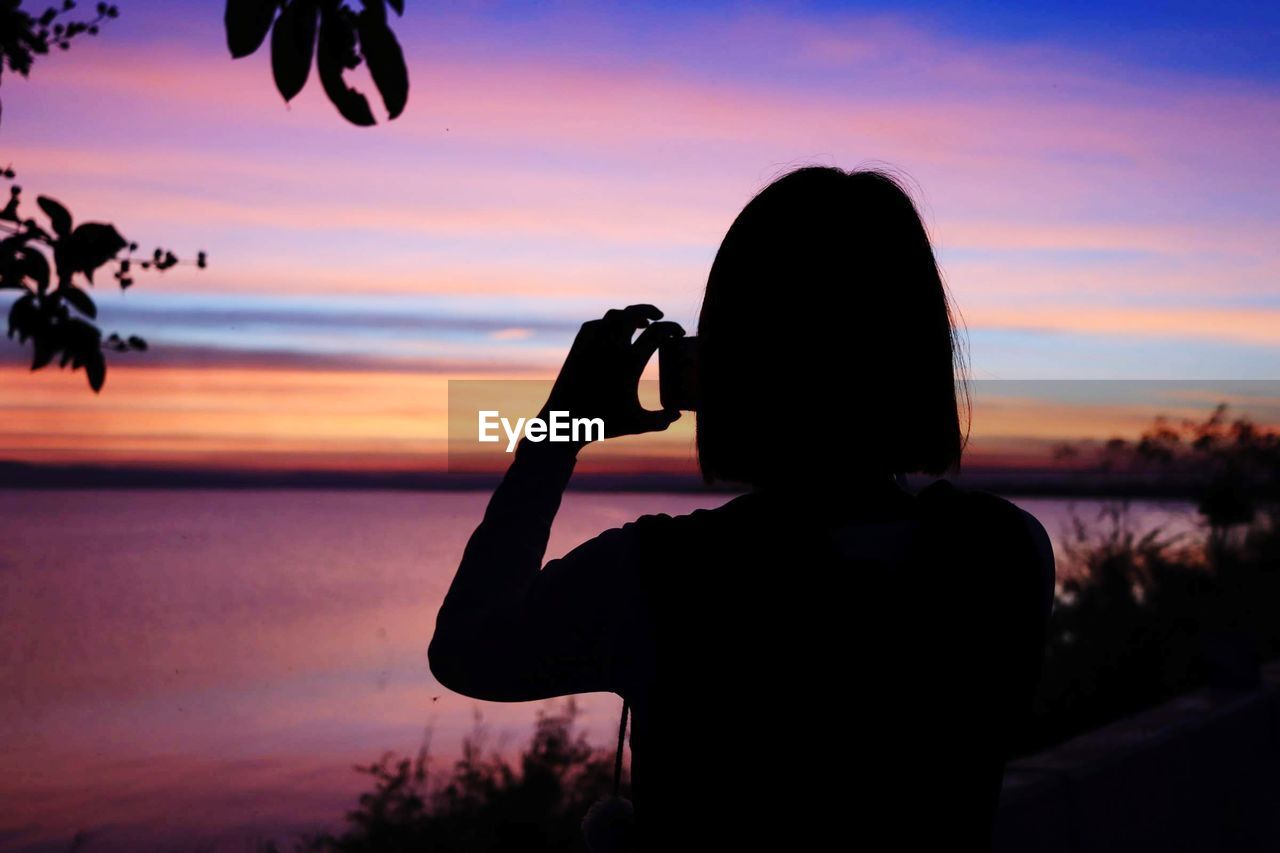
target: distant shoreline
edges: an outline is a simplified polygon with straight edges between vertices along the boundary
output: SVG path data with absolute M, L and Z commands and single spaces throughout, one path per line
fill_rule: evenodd
M 335 470 L 290 471 L 286 470 L 212 469 L 82 465 L 38 465 L 16 462 L 0 462 L 0 490 L 136 490 L 140 489 L 317 490 L 457 492 L 490 491 L 499 483 L 499 473 L 402 472 L 362 472 Z M 989 469 L 969 469 L 948 479 L 962 487 L 1024 497 L 1126 498 L 1184 500 L 1195 498 L 1194 484 L 1170 479 L 1061 469 Z M 578 471 L 570 483 L 570 491 L 735 494 L 743 490 L 722 486 L 707 486 L 697 476 L 668 472 L 602 472 Z M 931 478 L 909 477 L 912 487 L 924 486 Z

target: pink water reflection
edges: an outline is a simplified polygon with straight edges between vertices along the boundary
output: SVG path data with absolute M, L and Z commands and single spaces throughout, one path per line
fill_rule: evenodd
M 257 839 L 333 824 L 353 802 L 363 782 L 350 765 L 375 759 L 385 750 L 412 751 L 430 725 L 435 755 L 450 760 L 479 708 L 493 744 L 517 746 L 527 738 L 539 704 L 479 703 L 441 689 L 428 672 L 425 652 L 437 608 L 469 532 L 480 517 L 487 496 L 475 494 L 268 492 L 0 492 L 0 658 L 3 662 L 0 719 L 0 846 L 19 848 L 34 844 L 64 849 L 79 830 L 89 833 L 90 848 L 167 842 L 242 847 Z M 570 496 L 553 538 L 553 556 L 602 529 L 650 510 L 681 511 L 719 499 Z M 582 696 L 583 722 L 596 741 L 607 742 L 618 704 L 615 696 Z

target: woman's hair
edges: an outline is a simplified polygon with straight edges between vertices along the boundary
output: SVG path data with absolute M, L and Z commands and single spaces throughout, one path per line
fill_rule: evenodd
M 910 197 L 893 177 L 882 172 L 810 167 L 793 171 L 770 184 L 745 206 L 724 237 L 709 275 L 698 325 L 700 392 L 697 426 L 698 461 L 705 479 L 764 485 L 781 482 L 820 482 L 912 472 L 939 474 L 958 467 L 964 442 L 957 396 L 964 396 L 962 354 L 944 287 L 925 228 Z

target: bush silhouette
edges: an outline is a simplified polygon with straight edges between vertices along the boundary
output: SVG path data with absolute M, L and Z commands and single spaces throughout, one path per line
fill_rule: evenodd
M 507 851 L 529 853 L 584 850 L 580 824 L 590 804 L 613 790 L 613 751 L 591 747 L 582 732 L 574 732 L 578 707 L 570 698 L 555 712 L 539 712 L 532 738 L 514 765 L 498 752 L 486 752 L 484 732 L 479 726 L 464 740 L 462 755 L 444 778 L 437 780 L 431 775 L 429 749 L 425 744 L 414 757 L 383 756 L 379 761 L 355 769 L 372 777 L 373 789 L 360 796 L 357 808 L 346 815 L 347 829 L 340 834 L 324 834 L 302 841 L 301 849 L 336 851 Z
M 1240 687 L 1256 682 L 1259 662 L 1280 655 L 1280 434 L 1243 418 L 1230 419 L 1223 404 L 1202 421 L 1173 421 L 1160 417 L 1136 443 L 1114 438 L 1099 450 L 1099 469 L 1154 471 L 1193 494 L 1204 534 L 1173 536 L 1160 529 L 1136 530 L 1126 501 L 1108 503 L 1093 519 L 1074 518 L 1065 543 L 1067 564 L 1050 624 L 1044 671 L 1030 726 L 1021 746 L 1024 751 L 1040 748 L 1208 683 Z

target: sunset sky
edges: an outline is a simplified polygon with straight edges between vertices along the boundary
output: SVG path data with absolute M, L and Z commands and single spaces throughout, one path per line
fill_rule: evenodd
M 399 469 L 439 466 L 444 448 L 447 379 L 549 376 L 579 323 L 614 305 L 652 301 L 691 330 L 709 265 L 722 234 L 744 203 L 773 177 L 798 164 L 889 165 L 909 177 L 967 329 L 976 379 L 1280 379 L 1280 143 L 1280 7 L 1171 4 L 1155 16 L 1142 4 L 1051 4 L 1014 12 L 1002 4 L 759 4 L 415 3 L 395 25 L 409 64 L 412 93 L 404 116 L 371 129 L 348 126 L 323 97 L 316 77 L 288 108 L 273 88 L 267 51 L 232 62 L 222 33 L 222 2 L 119 2 L 122 16 L 64 54 L 38 59 L 29 80 L 4 75 L 0 165 L 12 162 L 31 214 L 37 193 L 59 198 L 79 220 L 108 220 L 141 245 L 209 252 L 210 266 L 142 276 L 127 295 L 98 284 L 102 328 L 147 337 L 153 350 L 114 358 L 103 394 L 91 395 L 82 376 L 50 369 L 31 376 L 16 345 L 0 345 L 0 460 Z M 992 398 L 1033 400 L 1020 410 L 992 403 L 976 434 L 1078 437 L 1134 427 L 1167 400 L 1096 400 L 1070 417 L 1024 387 Z M 668 441 L 688 447 L 688 423 Z

